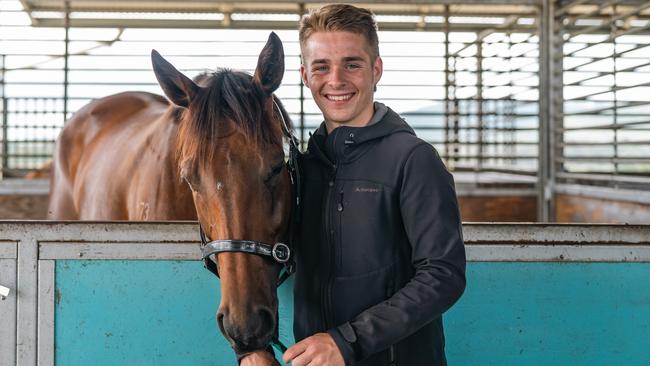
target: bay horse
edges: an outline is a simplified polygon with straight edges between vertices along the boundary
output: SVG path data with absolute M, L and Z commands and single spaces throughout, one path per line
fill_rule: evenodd
M 126 92 L 98 99 L 83 107 L 67 121 L 57 141 L 53 163 L 48 218 L 62 220 L 199 220 L 202 235 L 216 242 L 237 242 L 278 243 L 287 231 L 292 197 L 290 177 L 285 164 L 284 141 L 292 137 L 288 123 L 289 116 L 273 93 L 280 85 L 284 72 L 284 53 L 281 40 L 272 32 L 259 56 L 254 75 L 225 69 L 190 80 L 154 50 L 152 54 L 153 69 L 159 83 L 172 105 L 164 97 L 144 92 Z M 276 283 L 281 267 L 263 256 L 227 250 L 208 256 L 207 261 L 218 270 L 221 280 L 221 302 L 216 316 L 219 328 L 239 356 L 267 348 L 276 328 L 277 301 Z

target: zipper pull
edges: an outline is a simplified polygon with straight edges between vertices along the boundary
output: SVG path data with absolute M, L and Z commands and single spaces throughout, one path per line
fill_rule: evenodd
M 337 206 L 337 210 L 338 212 L 342 212 L 344 208 L 343 203 L 343 190 L 341 190 L 340 193 L 340 199 Z

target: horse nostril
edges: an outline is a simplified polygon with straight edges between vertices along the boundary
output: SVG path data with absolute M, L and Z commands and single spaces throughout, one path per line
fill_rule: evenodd
M 218 311 L 217 314 L 216 319 L 217 317 L 217 324 L 222 334 L 226 335 L 226 333 L 224 323 L 224 316 L 225 316 L 224 312 L 220 311 Z
M 258 329 L 262 330 L 262 333 L 265 333 L 269 331 L 274 332 L 275 330 L 275 324 L 276 320 L 275 313 L 271 311 L 268 307 L 261 306 L 257 308 L 257 314 L 259 321 L 259 327 Z

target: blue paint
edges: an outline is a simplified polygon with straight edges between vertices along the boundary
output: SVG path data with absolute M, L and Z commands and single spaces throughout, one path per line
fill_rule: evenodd
M 650 366 L 650 263 L 471 263 L 467 270 L 468 283 L 465 295 L 445 316 L 447 354 L 450 365 L 590 365 Z
M 236 365 L 234 353 L 220 333 L 216 324 L 215 316 L 219 303 L 219 283 L 215 276 L 205 270 L 199 262 L 185 261 L 121 261 L 57 260 L 56 265 L 56 292 L 59 299 L 55 306 L 55 361 L 57 365 Z M 280 307 L 281 325 L 281 339 L 287 344 L 293 343 L 291 324 L 291 304 L 286 301 Z M 290 285 L 286 284 L 280 290 L 279 296 L 286 298 L 291 292 Z
M 650 365 L 650 263 L 469 263 L 468 268 L 468 287 L 461 301 L 444 316 L 449 365 L 620 365 L 633 366 Z M 58 260 L 56 266 L 56 287 L 61 299 L 55 306 L 55 358 L 58 365 L 236 365 L 234 355 L 216 328 L 215 315 L 219 302 L 219 282 L 197 262 L 159 261 L 116 261 Z M 281 337 L 286 344 L 292 344 L 291 325 L 292 304 L 290 283 L 279 289 L 281 321 Z

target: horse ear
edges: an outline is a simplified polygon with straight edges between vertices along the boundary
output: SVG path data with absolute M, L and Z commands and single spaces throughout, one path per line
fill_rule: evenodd
M 270 95 L 279 87 L 283 77 L 285 67 L 284 66 L 284 54 L 282 42 L 274 32 L 271 32 L 267 42 L 260 54 L 254 76 L 255 82 L 259 84 L 264 92 L 268 95 Z
M 193 97 L 197 94 L 200 87 L 190 79 L 180 72 L 170 63 L 163 58 L 156 50 L 152 50 L 151 55 L 153 69 L 157 79 L 165 94 L 173 103 L 179 106 L 187 108 Z

